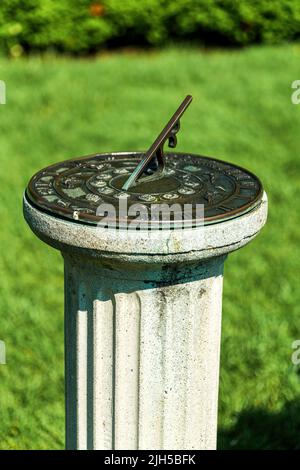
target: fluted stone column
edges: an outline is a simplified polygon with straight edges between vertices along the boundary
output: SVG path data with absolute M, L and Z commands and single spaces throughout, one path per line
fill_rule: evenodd
M 34 232 L 44 241 L 62 252 L 65 266 L 66 417 L 66 440 L 68 449 L 214 449 L 216 445 L 223 267 L 226 256 L 231 252 L 245 245 L 255 237 L 266 221 L 267 200 L 265 195 L 259 206 L 252 211 L 232 220 L 194 229 L 128 233 L 64 221 L 41 212 L 24 200 L 25 217 Z

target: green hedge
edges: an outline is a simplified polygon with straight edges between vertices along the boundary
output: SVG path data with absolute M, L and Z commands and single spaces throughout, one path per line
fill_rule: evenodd
M 162 45 L 172 40 L 181 40 L 196 41 L 200 44 L 221 44 L 244 45 L 252 43 L 275 43 L 300 38 L 300 0 L 137 0 L 103 0 L 99 1 L 79 0 L 0 0 L 0 50 L 16 56 L 28 51 L 43 51 L 51 49 L 68 53 L 84 53 L 95 52 L 101 48 L 128 44 L 135 45 Z

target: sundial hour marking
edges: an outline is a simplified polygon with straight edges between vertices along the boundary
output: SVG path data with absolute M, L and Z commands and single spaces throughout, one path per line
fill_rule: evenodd
M 220 205 L 219 204 L 218 209 L 224 212 L 230 212 L 232 209 L 233 208 L 226 205 Z

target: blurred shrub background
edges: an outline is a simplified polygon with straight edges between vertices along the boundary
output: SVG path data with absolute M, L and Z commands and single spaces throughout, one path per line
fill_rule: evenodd
M 15 56 L 25 52 L 53 50 L 74 54 L 92 53 L 104 46 L 109 47 L 126 44 L 160 46 L 171 41 L 191 41 L 209 45 L 233 45 L 238 46 L 256 43 L 276 43 L 298 39 L 300 34 L 300 4 L 299 0 L 147 0 L 104 0 L 100 2 L 87 0 L 0 0 L 0 49 L 7 54 Z
M 60 254 L 40 241 L 31 233 L 22 216 L 22 195 L 30 177 L 42 167 L 71 157 L 107 151 L 141 150 L 147 148 L 186 94 L 191 93 L 195 99 L 184 117 L 178 141 L 178 150 L 214 156 L 248 168 L 261 178 L 269 198 L 269 220 L 261 235 L 248 246 L 230 256 L 225 268 L 220 386 L 218 447 L 226 449 L 300 449 L 300 366 L 292 363 L 293 341 L 300 339 L 300 159 L 299 155 L 300 105 L 292 105 L 291 98 L 293 81 L 300 80 L 300 4 L 299 0 L 219 0 L 109 0 L 98 2 L 83 0 L 0 0 L 0 80 L 5 81 L 7 93 L 6 105 L 0 105 L 0 340 L 5 341 L 7 352 L 7 365 L 0 365 L 0 449 L 63 449 L 64 442 L 63 262 Z

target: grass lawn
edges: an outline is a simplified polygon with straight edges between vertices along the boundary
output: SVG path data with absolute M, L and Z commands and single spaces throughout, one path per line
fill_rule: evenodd
M 300 413 L 300 369 L 291 363 L 292 342 L 300 337 L 300 291 L 299 287 L 300 253 L 300 157 L 299 153 L 300 107 L 291 103 L 291 83 L 300 77 L 300 45 L 254 48 L 242 51 L 223 51 L 205 52 L 194 49 L 172 49 L 150 54 L 124 53 L 104 56 L 93 60 L 71 60 L 53 57 L 11 61 L 0 59 L 0 79 L 5 80 L 7 89 L 7 104 L 0 107 L 1 219 L 0 290 L 0 339 L 6 342 L 8 364 L 0 366 L 0 449 L 61 449 L 64 445 L 63 312 L 63 265 L 61 255 L 41 242 L 31 233 L 22 217 L 22 193 L 31 175 L 42 167 L 64 159 L 96 152 L 146 149 L 186 94 L 191 93 L 195 99 L 182 120 L 178 150 L 215 156 L 246 167 L 259 175 L 269 195 L 269 221 L 261 235 L 248 246 L 230 256 L 225 269 L 219 413 L 218 448 L 223 449 L 299 449 Z

